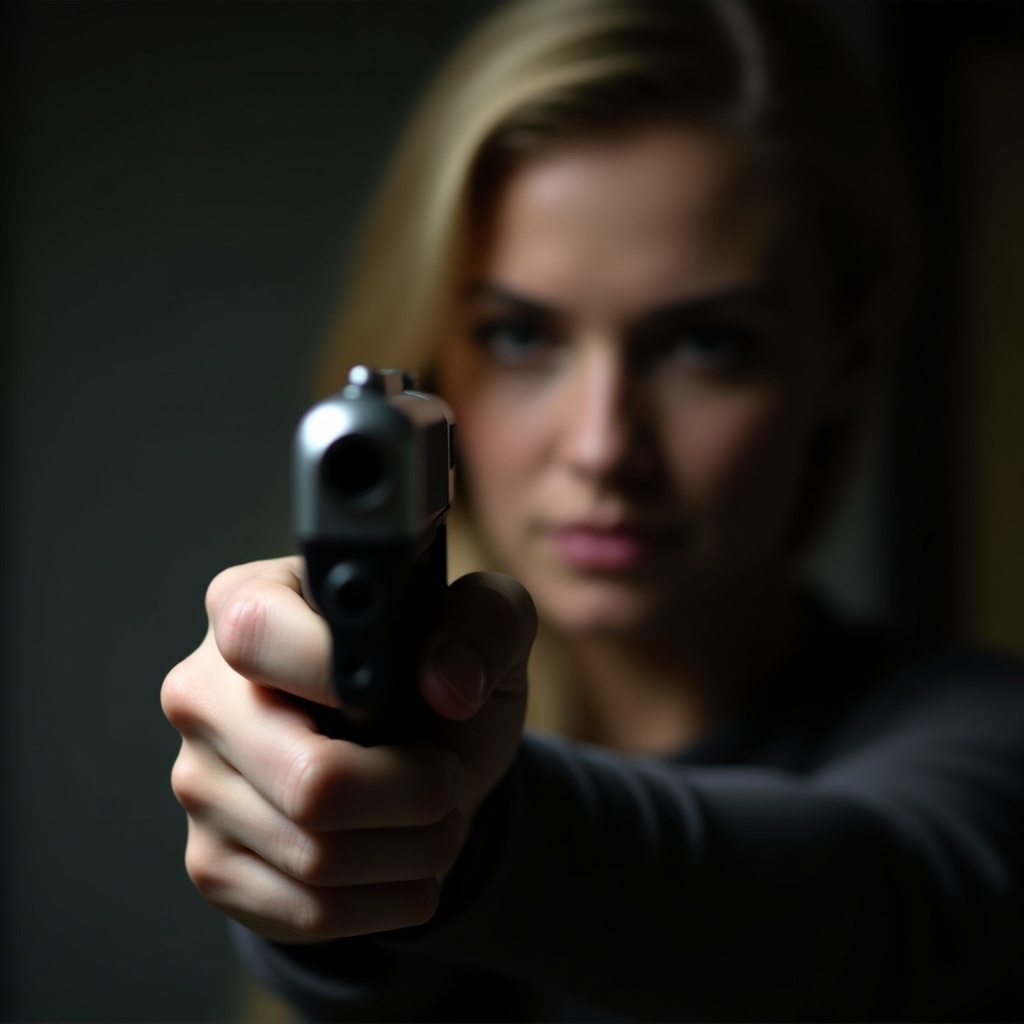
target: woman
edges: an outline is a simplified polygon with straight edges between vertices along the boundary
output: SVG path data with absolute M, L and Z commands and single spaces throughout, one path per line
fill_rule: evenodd
M 1024 695 L 1019 668 L 978 657 L 925 655 L 889 634 L 842 625 L 798 586 L 793 565 L 829 511 L 857 420 L 899 310 L 909 232 L 884 130 L 866 92 L 811 10 L 789 4 L 526 0 L 497 15 L 454 58 L 415 120 L 370 227 L 329 379 L 359 361 L 418 368 L 457 411 L 463 495 L 458 560 L 503 569 L 458 578 L 422 659 L 418 687 L 445 724 L 436 742 L 365 749 L 318 734 L 305 701 L 331 705 L 328 630 L 303 600 L 294 558 L 229 569 L 209 587 L 209 636 L 164 682 L 164 710 L 184 737 L 172 784 L 189 815 L 188 870 L 202 894 L 234 919 L 249 963 L 313 1019 L 648 1019 L 1012 1017 L 1020 1008 Z M 522 731 L 529 675 L 532 712 L 575 740 Z

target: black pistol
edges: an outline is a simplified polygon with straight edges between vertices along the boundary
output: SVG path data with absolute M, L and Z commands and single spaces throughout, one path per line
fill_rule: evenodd
M 332 721 L 330 732 L 367 745 L 427 738 L 434 719 L 419 694 L 415 677 L 422 644 L 444 597 L 447 584 L 446 525 L 454 493 L 454 416 L 449 406 L 437 396 L 416 390 L 416 375 L 404 370 L 354 367 L 344 388 L 307 411 L 295 435 L 293 470 L 294 528 L 305 563 L 306 596 L 328 622 L 333 642 L 332 679 L 343 710 L 342 722 Z

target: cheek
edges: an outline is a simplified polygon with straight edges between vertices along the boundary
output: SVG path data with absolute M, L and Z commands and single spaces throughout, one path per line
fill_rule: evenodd
M 472 483 L 473 491 L 490 490 L 515 473 L 525 454 L 520 446 L 510 443 L 515 431 L 510 430 L 509 417 L 485 402 L 475 402 L 464 406 L 458 412 L 459 462 L 468 483 Z
M 456 408 L 459 440 L 459 462 L 462 473 L 463 492 L 469 497 L 483 529 L 496 540 L 504 524 L 510 521 L 508 512 L 513 511 L 517 498 L 521 498 L 538 462 L 541 441 L 529 417 L 524 417 L 519 409 L 510 408 L 484 395 L 478 396 Z
M 551 403 L 534 388 L 497 379 L 477 351 L 456 338 L 443 348 L 438 377 L 441 393 L 451 405 L 456 415 L 461 490 L 472 498 L 475 509 L 482 514 L 505 496 L 516 491 L 543 458 Z
M 745 396 L 707 408 L 692 408 L 678 413 L 671 429 L 670 457 L 676 482 L 693 514 L 706 519 L 715 530 L 727 532 L 734 541 L 781 536 L 792 512 L 811 428 L 809 416 L 793 403 L 792 396 L 772 392 Z

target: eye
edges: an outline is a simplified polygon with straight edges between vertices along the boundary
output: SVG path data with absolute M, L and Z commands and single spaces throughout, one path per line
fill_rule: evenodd
M 687 324 L 665 334 L 659 347 L 666 358 L 686 369 L 719 374 L 738 373 L 750 366 L 756 353 L 756 339 L 753 331 L 746 326 L 724 323 Z
M 494 361 L 502 365 L 513 367 L 525 367 L 544 362 L 553 355 L 555 344 L 545 326 L 533 320 L 509 317 L 496 317 L 482 320 L 472 328 L 471 334 L 474 341 L 483 348 Z

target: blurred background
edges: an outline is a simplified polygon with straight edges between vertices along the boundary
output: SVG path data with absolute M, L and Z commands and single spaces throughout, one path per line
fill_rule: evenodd
M 0 581 L 1 826 L 0 1019 L 11 1021 L 224 1021 L 270 1013 L 251 1010 L 220 919 L 193 891 L 183 872 L 184 819 L 168 788 L 177 739 L 158 709 L 162 678 L 202 637 L 204 586 L 225 565 L 290 551 L 287 481 L 290 432 L 311 396 L 317 347 L 334 308 L 353 236 L 378 171 L 420 86 L 457 37 L 494 5 L 482 0 L 235 0 L 231 2 L 8 2 L 0 6 L 3 172 L 3 542 Z M 1015 0 L 825 1 L 892 102 L 920 193 L 927 266 L 921 300 L 882 402 L 850 507 L 816 558 L 811 571 L 843 607 L 937 634 L 978 639 L 1024 653 L 1024 26 Z

